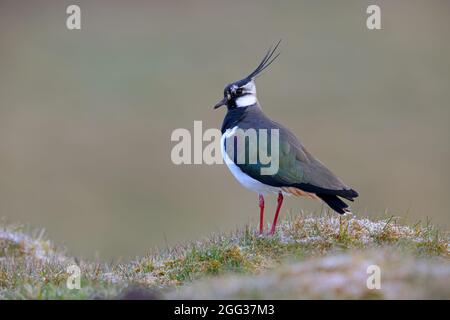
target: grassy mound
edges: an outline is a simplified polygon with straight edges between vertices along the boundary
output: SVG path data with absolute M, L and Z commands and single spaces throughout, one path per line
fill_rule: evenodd
M 96 263 L 74 259 L 66 255 L 64 251 L 54 246 L 40 234 L 26 234 L 19 228 L 0 226 L 0 298 L 13 299 L 22 298 L 47 299 L 121 298 L 124 293 L 135 288 L 144 288 L 153 292 L 151 297 L 208 299 L 213 298 L 444 298 L 450 298 L 450 283 L 449 236 L 428 223 L 409 226 L 400 224 L 396 218 L 377 221 L 351 216 L 341 217 L 335 214 L 320 216 L 299 215 L 282 222 L 274 236 L 259 235 L 248 227 L 230 234 L 214 235 L 207 239 L 155 252 L 127 263 Z M 369 290 L 366 285 L 368 265 L 378 265 L 381 270 L 381 290 Z M 67 289 L 66 282 L 68 277 L 67 266 L 77 264 L 81 270 L 81 289 Z

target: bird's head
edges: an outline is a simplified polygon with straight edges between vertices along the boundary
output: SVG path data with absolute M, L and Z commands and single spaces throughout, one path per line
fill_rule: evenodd
M 243 108 L 255 105 L 257 101 L 255 81 L 253 80 L 264 70 L 278 57 L 280 53 L 275 54 L 276 51 L 281 41 L 281 40 L 272 48 L 270 48 L 260 63 L 254 71 L 244 78 L 235 82 L 229 84 L 225 87 L 223 99 L 218 102 L 214 107 L 214 110 L 224 105 L 226 105 L 228 109 Z

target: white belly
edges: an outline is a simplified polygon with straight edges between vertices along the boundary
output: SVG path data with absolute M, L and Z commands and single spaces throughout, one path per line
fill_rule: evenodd
M 225 133 L 221 136 L 221 150 L 224 161 L 235 178 L 245 187 L 253 191 L 262 194 L 273 193 L 277 193 L 282 190 L 277 187 L 266 185 L 254 179 L 243 172 L 229 157 L 225 150 L 225 139 L 230 137 L 236 132 L 237 126 L 231 129 L 227 129 Z

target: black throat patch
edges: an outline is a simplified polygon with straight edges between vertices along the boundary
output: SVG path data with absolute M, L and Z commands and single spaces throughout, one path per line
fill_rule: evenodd
M 223 122 L 221 130 L 222 134 L 224 134 L 227 129 L 230 129 L 236 126 L 240 121 L 244 119 L 248 112 L 247 108 L 243 107 L 244 108 L 240 108 L 228 109 L 228 110 Z

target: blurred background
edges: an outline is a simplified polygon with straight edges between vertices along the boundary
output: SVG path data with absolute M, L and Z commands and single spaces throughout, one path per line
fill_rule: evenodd
M 202 120 L 204 128 L 220 128 L 225 110 L 213 111 L 212 106 L 221 97 L 225 85 L 246 75 L 254 68 L 270 45 L 282 38 L 281 57 L 257 82 L 260 103 L 269 116 L 287 126 L 300 137 L 309 150 L 361 194 L 352 207 L 357 215 L 383 217 L 385 210 L 413 222 L 429 218 L 444 229 L 450 226 L 448 194 L 450 187 L 450 40 L 450 2 L 444 1 L 237 1 L 3 1 L 0 5 L 0 218 L 44 229 L 52 240 L 67 246 L 71 254 L 104 259 L 132 258 L 156 247 L 197 239 L 215 232 L 227 232 L 258 221 L 257 195 L 242 188 L 223 165 L 174 165 L 170 159 L 172 131 L 177 128 L 193 129 L 193 120 Z M 322 205 L 308 200 L 289 198 L 282 214 L 296 214 L 303 210 L 321 213 Z M 381 6 L 382 30 L 371 31 L 366 28 L 366 6 L 376 3 Z M 80 4 L 82 29 L 71 31 L 66 28 L 66 6 Z M 267 222 L 271 222 L 276 201 L 272 196 L 268 202 Z

